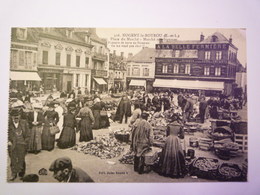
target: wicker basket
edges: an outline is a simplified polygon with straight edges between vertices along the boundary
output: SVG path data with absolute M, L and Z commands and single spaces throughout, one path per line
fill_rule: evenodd
M 121 134 L 115 133 L 114 135 L 117 140 L 121 142 L 125 142 L 128 143 L 129 142 L 130 134 Z
M 242 171 L 237 164 L 227 163 L 223 163 L 219 166 L 218 171 L 218 179 L 222 181 L 242 181 Z M 237 175 L 232 175 L 231 172 L 229 174 L 227 170 L 224 173 L 223 168 L 230 168 L 234 170 L 235 170 L 236 174 Z
M 216 179 L 217 177 L 217 173 L 219 165 L 219 163 L 218 159 L 208 158 L 201 157 L 197 158 L 197 159 L 193 161 L 190 172 L 191 175 L 195 175 L 200 178 L 211 179 Z M 211 161 L 216 164 L 217 164 L 217 166 L 211 169 L 207 170 L 202 170 L 200 167 L 196 166 L 196 163 L 201 160 L 207 160 Z

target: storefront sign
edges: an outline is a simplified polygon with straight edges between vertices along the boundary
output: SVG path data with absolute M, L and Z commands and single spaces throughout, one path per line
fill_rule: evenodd
M 194 50 L 194 49 L 201 50 L 224 50 L 228 49 L 228 45 L 230 44 L 224 43 L 219 44 L 215 43 L 217 44 L 156 44 L 156 49 L 161 50 Z

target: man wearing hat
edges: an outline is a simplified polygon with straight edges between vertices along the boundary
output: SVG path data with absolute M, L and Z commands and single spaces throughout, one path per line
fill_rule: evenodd
M 153 141 L 153 129 L 151 125 L 147 121 L 149 114 L 145 112 L 143 112 L 140 119 L 137 119 L 132 128 L 132 142 L 130 148 L 134 153 L 135 154 L 134 159 L 134 171 L 139 172 L 137 173 L 142 174 L 144 170 L 144 154 L 149 150 L 152 145 Z
M 94 182 L 93 180 L 86 172 L 79 168 L 75 167 L 72 166 L 72 163 L 70 158 L 66 157 L 62 157 L 55 160 L 51 165 L 49 169 L 50 171 L 54 172 L 53 177 L 60 182 Z
M 25 156 L 27 152 L 28 140 L 29 142 L 30 134 L 29 127 L 27 121 L 21 119 L 20 113 L 17 109 L 13 109 L 10 113 L 11 117 L 10 118 L 8 132 L 8 146 L 9 154 L 11 162 L 11 166 L 12 178 L 11 176 L 10 181 L 16 180 L 17 174 L 21 177 L 23 177 L 25 173 L 25 166 L 26 168 L 25 161 Z

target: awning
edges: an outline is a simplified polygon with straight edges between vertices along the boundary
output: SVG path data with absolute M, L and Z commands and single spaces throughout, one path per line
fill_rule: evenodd
M 132 79 L 130 82 L 129 86 L 142 86 L 146 87 L 146 80 L 138 80 Z
M 220 91 L 224 89 L 224 82 L 205 81 L 191 80 L 184 80 L 166 79 L 156 79 L 153 85 L 153 87 L 157 87 L 172 88 L 188 89 L 207 90 L 213 90 Z
M 100 85 L 107 85 L 106 81 L 102 78 L 94 78 L 95 81 Z
M 21 72 L 11 71 L 10 74 L 10 78 L 11 80 L 24 81 L 41 81 L 41 79 L 38 74 L 37 72 Z

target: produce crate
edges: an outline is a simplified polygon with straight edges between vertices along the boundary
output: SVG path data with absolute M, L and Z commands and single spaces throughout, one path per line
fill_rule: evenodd
M 198 143 L 199 147 L 199 149 L 208 151 L 212 149 L 211 148 L 213 147 L 213 140 L 211 139 L 204 138 L 200 138 Z
M 227 163 L 223 163 L 219 166 L 218 171 L 218 179 L 222 181 L 242 181 L 242 171 L 237 164 Z
M 243 134 L 236 134 L 234 135 L 235 139 L 235 142 L 239 145 L 239 149 L 243 152 L 247 152 L 248 150 L 248 136 Z

